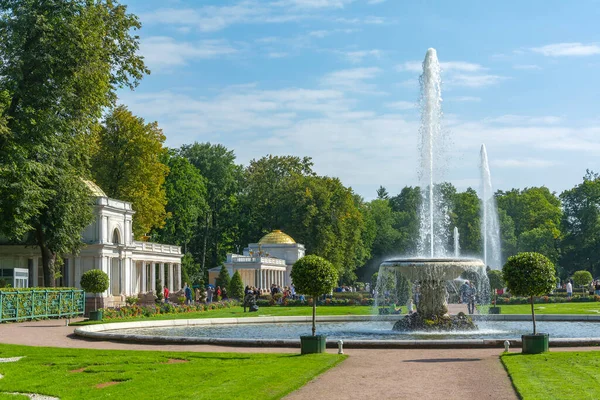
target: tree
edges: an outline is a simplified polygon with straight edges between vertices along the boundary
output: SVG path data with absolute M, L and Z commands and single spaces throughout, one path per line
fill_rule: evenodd
M 490 288 L 494 294 L 494 301 L 493 305 L 496 306 L 497 304 L 496 297 L 497 299 L 497 291 L 505 287 L 505 283 L 502 277 L 502 271 L 498 270 L 488 270 L 487 275 L 489 282 Z
M 225 289 L 229 288 L 231 279 L 228 271 L 226 267 L 223 265 L 220 270 L 219 274 L 216 280 L 216 285 L 220 287 Z
M 232 278 L 230 282 L 228 292 L 230 297 L 239 300 L 243 300 L 244 296 L 244 288 L 242 279 L 240 273 L 236 270 L 234 273 Z
M 385 187 L 381 186 L 377 189 L 377 199 L 382 200 L 388 200 L 389 198 L 389 194 L 386 189 Z
M 190 245 L 190 249 L 201 266 L 204 275 L 208 269 L 217 266 L 224 260 L 227 251 L 233 250 L 238 232 L 238 219 L 237 198 L 241 172 L 241 168 L 235 164 L 235 156 L 233 152 L 221 145 L 201 144 L 197 143 L 182 146 L 179 153 L 188 160 L 202 175 L 206 180 L 207 195 L 206 199 L 208 207 L 200 219 L 199 226 Z
M 86 292 L 96 294 L 101 293 L 109 289 L 109 278 L 107 274 L 101 270 L 94 269 L 88 271 L 83 274 L 80 281 L 80 285 Z M 95 311 L 97 310 L 96 295 L 94 300 L 95 304 Z
M 197 230 L 201 217 L 207 212 L 208 208 L 206 201 L 206 180 L 197 169 L 185 158 L 172 151 L 161 160 L 170 169 L 164 185 L 167 201 L 166 207 L 167 215 L 164 228 L 155 230 L 154 234 L 158 240 L 164 243 L 172 243 L 184 247 L 184 252 L 188 251 L 187 247 Z
M 147 70 L 137 52 L 139 41 L 132 33 L 141 27 L 136 16 L 126 13 L 126 7 L 115 1 L 54 0 L 42 1 L 0 0 L 0 102 L 3 106 L 0 121 L 6 121 L 6 132 L 0 137 L 0 228 L 7 238 L 15 242 L 38 245 L 42 253 L 45 286 L 54 284 L 54 263 L 61 252 L 76 253 L 81 245 L 79 238 L 91 216 L 87 199 L 88 191 L 78 178 L 86 175 L 92 132 L 105 107 L 110 107 L 116 99 L 116 89 L 125 86 L 134 88 Z
M 502 270 L 502 276 L 509 290 L 513 295 L 530 297 L 533 326 L 533 334 L 536 335 L 536 323 L 534 309 L 534 296 L 538 296 L 546 294 L 553 290 L 556 281 L 555 280 L 556 273 L 554 265 L 548 258 L 541 254 L 532 252 L 520 253 L 508 259 Z
M 294 285 L 298 293 L 307 294 L 312 296 L 313 309 L 312 318 L 312 336 L 316 336 L 316 304 L 320 295 L 330 292 L 337 285 L 338 277 L 337 269 L 330 262 L 323 258 L 315 255 L 308 255 L 296 261 L 292 267 L 291 276 Z
M 482 250 L 482 242 L 480 217 L 481 209 L 481 203 L 476 191 L 469 187 L 465 192 L 455 194 L 452 199 L 452 208 L 453 220 L 452 227 L 457 226 L 459 233 L 459 242 L 462 254 L 481 254 Z
M 576 271 L 573 275 L 573 282 L 578 286 L 582 287 L 582 288 L 584 295 L 586 291 L 586 287 L 593 281 L 593 278 L 590 272 L 586 270 L 579 270 L 581 271 Z
M 157 123 L 145 123 L 144 119 L 134 116 L 125 106 L 120 105 L 107 115 L 100 130 L 98 140 L 98 149 L 92 160 L 92 171 L 96 182 L 109 197 L 115 198 L 131 202 L 135 213 L 133 217 L 133 234 L 139 239 L 153 228 L 160 228 L 164 226 L 167 214 L 165 208 L 167 202 L 164 182 L 170 169 L 160 161 L 167 151 L 163 146 L 165 137 Z

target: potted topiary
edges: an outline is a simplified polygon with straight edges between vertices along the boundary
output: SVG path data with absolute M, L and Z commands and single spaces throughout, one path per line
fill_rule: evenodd
M 536 324 L 534 308 L 534 296 L 544 295 L 552 291 L 555 284 L 556 274 L 554 265 L 548 258 L 541 254 L 532 252 L 518 254 L 509 258 L 502 270 L 502 276 L 508 288 L 513 295 L 530 297 L 533 326 L 533 335 L 522 335 L 522 352 L 528 354 L 537 354 L 548 350 L 548 334 L 536 332 Z
M 489 308 L 489 314 L 500 314 L 501 308 L 497 304 L 497 291 L 504 288 L 505 283 L 502 277 L 502 272 L 499 270 L 489 270 L 487 274 L 491 290 L 493 290 L 494 296 L 492 307 Z
M 301 354 L 316 353 L 325 353 L 326 335 L 316 335 L 316 304 L 319 296 L 330 292 L 336 286 L 338 278 L 338 273 L 336 269 L 330 262 L 323 258 L 315 255 L 309 255 L 302 258 L 295 262 L 292 268 L 291 277 L 297 293 L 305 294 L 312 296 L 313 309 L 312 318 L 312 336 L 301 336 Z
M 102 310 L 97 310 L 97 300 L 96 295 L 105 291 L 109 288 L 109 279 L 108 275 L 104 272 L 98 269 L 94 269 L 84 273 L 81 278 L 80 285 L 86 292 L 90 293 L 94 293 L 94 311 L 90 311 L 89 316 L 90 320 L 98 321 L 102 320 Z

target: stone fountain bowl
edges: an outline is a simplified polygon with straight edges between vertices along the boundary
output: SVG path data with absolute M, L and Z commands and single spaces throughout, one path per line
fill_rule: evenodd
M 406 278 L 413 281 L 420 281 L 429 280 L 444 281 L 456 279 L 466 270 L 481 271 L 482 267 L 485 271 L 485 265 L 480 259 L 470 258 L 433 258 L 429 259 L 423 258 L 404 258 L 400 259 L 392 259 L 384 261 L 380 267 L 387 267 L 396 269 Z

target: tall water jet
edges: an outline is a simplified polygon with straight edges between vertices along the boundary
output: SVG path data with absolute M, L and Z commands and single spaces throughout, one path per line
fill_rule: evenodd
M 420 226 L 418 246 L 418 255 L 424 257 L 442 257 L 447 255 L 446 247 L 448 230 L 447 211 L 440 191 L 436 189 L 436 184 L 441 180 L 441 167 L 443 163 L 443 136 L 441 126 L 442 113 L 441 78 L 440 66 L 435 49 L 429 48 L 423 62 L 423 72 L 420 78 L 421 88 L 420 104 L 421 108 L 420 147 L 421 161 L 419 176 L 422 199 L 420 211 Z
M 482 143 L 480 154 L 481 158 L 480 166 L 481 174 L 481 194 L 482 198 L 481 225 L 481 229 L 483 240 L 483 260 L 485 264 L 493 269 L 501 269 L 501 246 L 499 221 L 491 179 L 486 148 Z
M 460 251 L 459 236 L 459 232 L 457 227 L 454 227 L 453 235 L 454 243 L 454 257 L 457 258 L 460 256 Z

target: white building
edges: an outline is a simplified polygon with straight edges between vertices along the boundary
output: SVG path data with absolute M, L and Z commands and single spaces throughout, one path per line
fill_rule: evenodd
M 294 263 L 305 255 L 305 248 L 303 244 L 296 243 L 290 236 L 279 230 L 275 230 L 267 234 L 256 243 L 251 243 L 243 250 L 243 254 L 227 254 L 227 258 L 224 264 L 231 276 L 239 270 L 244 285 L 253 286 L 268 291 L 273 283 L 282 287 L 291 285 L 290 273 Z M 209 270 L 209 283 L 214 285 L 219 274 L 221 267 L 216 267 Z
M 110 198 L 93 182 L 85 181 L 95 197 L 94 212 L 94 221 L 83 231 L 82 240 L 85 244 L 78 255 L 63 255 L 64 263 L 56 286 L 80 288 L 81 274 L 92 269 L 100 269 L 108 274 L 110 281 L 110 288 L 100 296 L 105 307 L 124 304 L 125 297 L 155 291 L 158 279 L 173 292 L 181 289 L 181 247 L 155 243 L 134 241 L 132 229 L 132 217 L 134 213 L 131 203 Z M 37 246 L 29 246 L 1 244 L 0 249 L 0 277 L 20 274 L 18 282 L 9 283 L 24 287 L 43 286 L 43 275 L 40 251 Z M 26 272 L 26 281 L 22 276 Z

